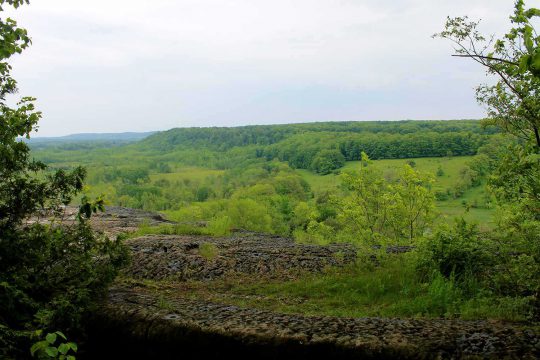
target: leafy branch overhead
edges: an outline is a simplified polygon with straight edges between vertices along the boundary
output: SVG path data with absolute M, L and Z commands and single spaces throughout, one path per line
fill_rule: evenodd
M 497 40 L 495 35 L 485 36 L 478 29 L 480 21 L 473 21 L 466 17 L 448 18 L 444 30 L 433 36 L 450 40 L 454 45 L 455 52 L 453 56 L 469 58 L 486 68 L 486 74 L 495 76 L 498 80 L 495 85 L 480 85 L 476 91 L 478 102 L 486 106 L 488 113 L 486 124 L 496 125 L 509 132 L 527 141 L 531 140 L 536 143 L 536 147 L 540 149 L 540 38 L 533 25 L 533 21 L 540 16 L 540 9 L 533 8 L 525 9 L 524 1 L 518 0 L 515 4 L 514 14 L 509 18 L 514 27 L 502 38 Z

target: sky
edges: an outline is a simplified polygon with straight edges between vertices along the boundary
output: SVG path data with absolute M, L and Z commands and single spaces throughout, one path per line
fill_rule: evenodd
M 3 19 L 7 14 L 28 30 L 33 42 L 32 47 L 12 59 L 14 77 L 19 83 L 20 95 L 38 97 L 37 106 L 43 113 L 38 136 L 59 136 L 73 133 L 147 131 L 194 126 L 229 126 L 326 121 L 353 121 L 419 119 L 459 119 L 482 118 L 486 111 L 475 102 L 474 88 L 487 80 L 482 68 L 470 61 L 451 57 L 453 50 L 450 42 L 431 38 L 431 34 L 442 30 L 446 17 L 468 15 L 474 19 L 482 19 L 481 31 L 502 35 L 508 29 L 513 0 L 154 0 L 32 0 L 30 5 L 0 15 Z M 528 6 L 540 6 L 539 1 L 528 1 Z

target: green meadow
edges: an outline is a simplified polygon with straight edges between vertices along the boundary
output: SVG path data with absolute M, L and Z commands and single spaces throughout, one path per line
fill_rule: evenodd
M 419 171 L 431 174 L 434 178 L 433 191 L 445 192 L 453 187 L 460 178 L 460 171 L 472 160 L 473 156 L 462 156 L 458 157 L 441 157 L 402 159 L 391 159 L 373 160 L 370 165 L 383 171 L 386 178 L 393 179 L 404 165 L 414 163 L 414 168 Z M 454 219 L 462 217 L 468 221 L 477 222 L 482 229 L 487 229 L 493 227 L 493 206 L 489 204 L 489 198 L 483 181 L 480 185 L 467 189 L 461 197 L 455 199 L 451 197 L 442 201 L 436 201 L 436 207 L 440 215 L 436 222 L 444 222 L 453 223 Z M 340 174 L 333 173 L 322 175 L 303 169 L 295 170 L 308 182 L 315 193 L 321 193 L 339 187 L 341 182 Z M 338 172 L 359 171 L 361 165 L 359 161 L 350 161 Z M 439 169 L 443 171 L 442 175 L 436 176 Z

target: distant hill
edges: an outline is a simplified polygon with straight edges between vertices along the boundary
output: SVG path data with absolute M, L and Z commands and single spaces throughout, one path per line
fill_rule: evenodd
M 484 128 L 479 120 L 439 120 L 423 121 L 405 120 L 401 121 L 338 122 L 327 122 L 229 127 L 176 128 L 154 134 L 130 146 L 132 150 L 150 154 L 170 154 L 177 153 L 176 158 L 197 159 L 207 158 L 200 163 L 209 162 L 209 152 L 220 158 L 220 166 L 227 167 L 231 165 L 232 155 L 242 153 L 244 159 L 248 157 L 263 158 L 267 160 L 276 159 L 288 162 L 292 168 L 315 169 L 317 164 L 359 160 L 363 151 L 372 159 L 386 159 L 474 155 L 480 146 L 484 145 L 489 137 L 500 131 L 494 127 Z
M 486 135 L 498 132 L 496 128 L 483 129 L 478 120 L 432 120 L 426 121 L 408 120 L 400 121 L 328 122 L 303 123 L 272 125 L 254 125 L 234 127 L 203 127 L 175 128 L 157 133 L 145 139 L 141 144 L 164 150 L 181 147 L 209 147 L 220 150 L 241 146 L 254 145 L 271 145 L 301 134 L 312 133 L 333 133 L 341 135 L 348 134 L 396 134 L 400 135 L 431 132 L 439 134 L 461 132 Z
M 64 136 L 56 137 L 35 137 L 25 141 L 32 143 L 57 142 L 99 141 L 138 141 L 156 133 L 156 131 L 151 132 L 134 132 L 112 133 L 85 133 L 73 134 Z
M 75 134 L 57 137 L 40 137 L 28 139 L 22 138 L 20 140 L 27 142 L 32 149 L 54 148 L 58 148 L 66 150 L 105 148 L 114 147 L 136 142 L 144 139 L 156 133 L 155 131 L 153 132 L 134 132 L 112 133 L 85 133 Z
M 241 164 L 276 159 L 288 163 L 292 168 L 310 169 L 320 173 L 341 167 L 345 161 L 360 160 L 363 151 L 372 159 L 393 159 L 474 155 L 498 130 L 494 127 L 484 128 L 479 120 L 445 120 L 419 121 L 408 120 L 404 121 L 335 122 L 225 127 L 177 128 L 154 133 L 90 134 L 79 134 L 55 138 L 39 138 L 30 140 L 31 150 L 52 150 L 47 153 L 41 153 L 40 157 L 49 163 L 65 161 L 67 154 L 58 150 L 78 152 L 79 159 L 98 155 L 91 150 L 104 150 L 99 156 L 124 157 L 128 154 L 130 158 L 145 159 L 155 164 L 158 158 L 163 163 L 179 164 L 224 169 L 237 167 Z

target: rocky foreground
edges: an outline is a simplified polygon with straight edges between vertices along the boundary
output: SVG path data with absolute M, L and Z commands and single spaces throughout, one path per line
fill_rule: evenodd
M 333 317 L 289 315 L 186 298 L 177 295 L 162 295 L 140 288 L 115 288 L 111 290 L 108 304 L 98 316 L 99 332 L 103 335 L 103 329 L 107 329 L 108 338 L 117 342 L 124 341 L 124 349 L 128 348 L 134 351 L 129 355 L 139 358 L 173 359 L 231 355 L 237 358 L 291 358 L 320 357 L 353 359 L 378 358 L 413 359 L 500 358 L 537 359 L 540 353 L 539 331 L 523 326 L 497 322 L 478 321 L 398 319 L 370 318 L 337 318 Z
M 334 317 L 290 315 L 214 302 L 192 297 L 177 284 L 193 281 L 212 284 L 212 280 L 225 276 L 288 277 L 307 272 L 318 272 L 329 266 L 342 266 L 355 261 L 355 250 L 348 245 L 314 246 L 297 244 L 289 239 L 259 234 L 240 233 L 228 238 L 215 238 L 200 236 L 145 236 L 127 241 L 133 256 L 132 265 L 125 270 L 125 276 L 137 280 L 120 282 L 111 289 L 108 301 L 95 316 L 90 333 L 94 352 L 89 358 L 174 359 L 232 356 L 236 358 L 303 358 L 307 357 L 352 358 L 439 359 L 476 358 L 540 359 L 540 330 L 536 325 L 484 321 L 366 318 L 338 318 Z M 117 218 L 112 211 L 96 227 L 106 230 L 107 224 L 116 226 L 123 221 L 129 229 L 137 227 L 128 219 L 120 217 L 127 212 L 121 212 Z M 149 212 L 152 221 L 162 222 L 167 221 Z
M 343 265 L 353 263 L 357 257 L 355 248 L 347 244 L 339 244 L 322 247 L 323 246 L 297 244 L 291 239 L 255 233 L 239 233 L 227 238 L 216 238 L 201 236 L 153 235 L 129 240 L 127 244 L 132 252 L 132 263 L 124 272 L 131 277 L 141 279 L 182 281 L 187 280 L 212 280 L 220 277 L 244 274 L 269 277 L 282 277 L 293 276 L 303 272 L 320 272 L 326 267 Z

